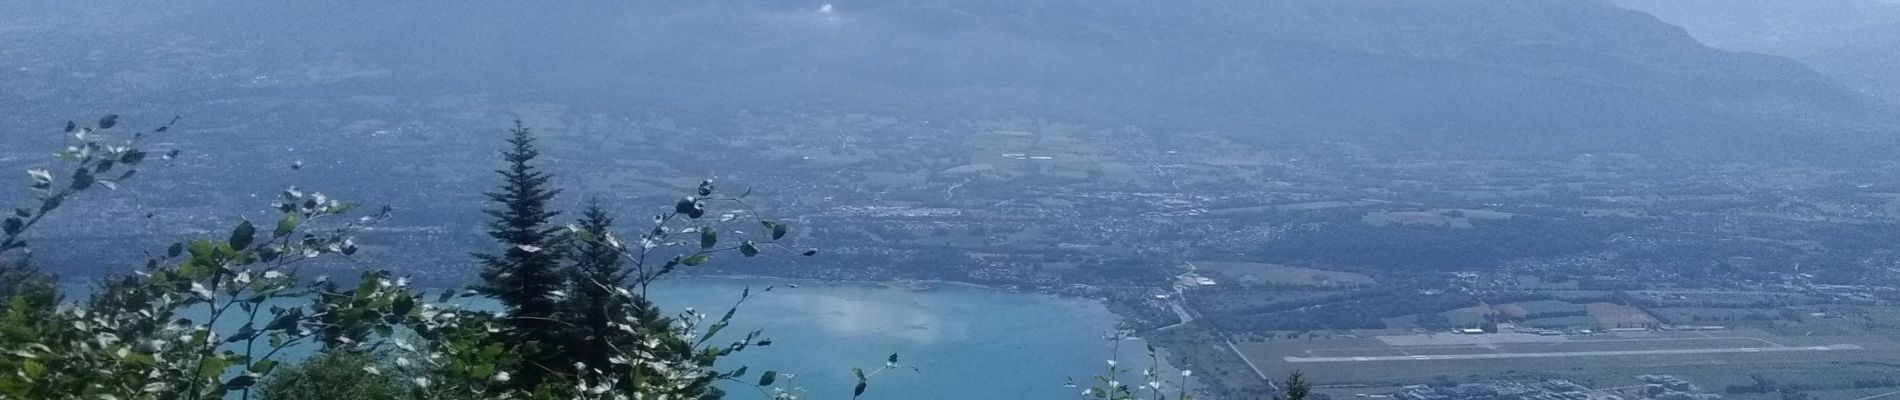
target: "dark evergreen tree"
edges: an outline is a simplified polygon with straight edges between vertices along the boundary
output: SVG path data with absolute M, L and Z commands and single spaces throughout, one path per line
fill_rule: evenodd
M 1293 371 L 1284 382 L 1284 392 L 1283 396 L 1278 396 L 1283 400 L 1308 400 L 1310 389 L 1310 384 L 1305 381 L 1302 373 L 1298 371 Z
M 608 348 L 614 343 L 624 343 L 631 335 L 615 326 L 632 305 L 631 296 L 619 294 L 623 281 L 621 252 L 605 241 L 597 240 L 574 241 L 568 253 L 572 265 L 568 271 L 568 291 L 570 295 L 563 304 L 563 309 L 573 325 L 569 358 L 597 366 L 605 366 L 610 353 L 597 350 Z M 577 226 L 588 232 L 605 235 L 613 229 L 613 218 L 602 209 L 597 199 L 590 199 Z M 650 321 L 659 320 L 657 311 L 650 316 L 640 315 Z
M 12 299 L 15 294 L 32 294 L 42 286 L 49 287 L 53 286 L 54 277 L 45 273 L 38 268 L 28 259 L 23 257 L 19 260 L 0 260 L 0 302 Z
M 32 340 L 32 334 L 54 319 L 50 317 L 63 300 L 57 289 L 55 277 L 40 271 L 27 260 L 23 259 L 17 262 L 0 260 L 0 343 L 15 343 Z M 7 366 L 7 362 L 0 365 Z
M 509 141 L 511 148 L 502 154 L 507 163 L 504 169 L 497 171 L 505 180 L 499 191 L 486 193 L 496 207 L 484 211 L 495 219 L 488 224 L 489 232 L 503 247 L 499 254 L 475 254 L 482 266 L 480 291 L 498 300 L 505 308 L 504 324 L 506 332 L 524 361 L 513 374 L 512 386 L 525 389 L 533 388 L 549 375 L 571 369 L 572 363 L 564 361 L 559 346 L 568 328 L 557 315 L 560 305 L 559 292 L 566 285 L 560 269 L 562 244 L 554 227 L 547 222 L 558 214 L 547 206 L 560 190 L 550 188 L 549 175 L 530 164 L 538 155 L 533 134 L 517 120 Z
M 568 270 L 568 291 L 571 295 L 561 304 L 565 321 L 571 324 L 566 356 L 569 363 L 580 362 L 595 368 L 608 368 L 604 375 L 624 377 L 650 374 L 630 374 L 631 366 L 609 362 L 613 352 L 601 349 L 632 348 L 637 342 L 652 338 L 659 339 L 662 344 L 653 357 L 676 360 L 699 359 L 704 355 L 694 353 L 692 344 L 667 335 L 673 320 L 664 316 L 659 308 L 636 291 L 624 290 L 627 278 L 622 251 L 603 240 L 572 240 L 566 254 L 572 266 Z M 597 235 L 606 235 L 613 231 L 614 219 L 602 208 L 598 199 L 590 199 L 575 227 Z M 692 383 L 698 399 L 719 399 L 723 393 L 711 387 L 712 379 L 701 379 Z M 624 379 L 622 384 L 635 385 L 656 383 L 638 379 Z M 631 332 L 619 328 L 618 324 L 626 324 L 633 328 Z

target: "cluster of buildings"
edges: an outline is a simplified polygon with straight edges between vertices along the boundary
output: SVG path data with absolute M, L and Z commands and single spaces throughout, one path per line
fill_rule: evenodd
M 1549 380 L 1531 383 L 1517 382 L 1493 382 L 1467 383 L 1450 386 L 1411 385 L 1392 395 L 1396 400 L 1627 400 L 1621 396 L 1591 389 L 1567 380 Z
M 1217 281 L 1194 272 L 1190 271 L 1177 276 L 1177 280 L 1175 284 L 1177 290 L 1182 289 L 1200 286 L 1213 286 L 1217 285 Z
M 1701 388 L 1689 381 L 1670 375 L 1640 375 L 1635 378 L 1645 383 L 1640 394 L 1640 398 L 1656 400 L 1719 400 L 1723 397 L 1718 394 L 1704 392 Z
M 1449 386 L 1414 385 L 1405 387 L 1391 396 L 1398 400 L 1719 400 L 1723 397 L 1717 394 L 1703 392 L 1701 388 L 1689 381 L 1670 375 L 1642 375 L 1634 377 L 1643 385 L 1603 389 L 1593 389 L 1567 380 L 1555 379 L 1538 382 L 1490 382 L 1468 383 Z

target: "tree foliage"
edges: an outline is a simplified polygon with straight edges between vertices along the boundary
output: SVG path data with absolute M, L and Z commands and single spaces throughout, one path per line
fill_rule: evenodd
M 1148 366 L 1141 371 L 1138 381 L 1125 381 L 1132 369 L 1124 366 L 1118 361 L 1121 337 L 1114 338 L 1115 342 L 1112 358 L 1106 361 L 1106 370 L 1094 377 L 1093 382 L 1081 391 L 1080 398 L 1096 400 L 1193 400 L 1188 381 L 1193 372 L 1182 369 L 1177 380 L 1170 380 L 1158 369 L 1162 364 L 1156 348 L 1151 345 L 1146 346 Z M 1072 380 L 1067 387 L 1075 387 L 1080 386 Z
M 1280 400 L 1307 400 L 1310 393 L 1310 384 L 1306 381 L 1302 372 L 1296 371 L 1290 373 L 1284 382 L 1283 393 L 1277 396 Z
M 523 244 L 570 245 L 576 250 L 569 275 L 556 275 L 561 248 L 517 249 L 485 260 L 534 262 L 554 279 L 543 294 L 591 286 L 582 302 L 535 304 L 547 314 L 523 314 L 522 301 L 499 313 L 465 308 L 451 299 L 489 294 L 503 301 L 527 290 L 492 284 L 479 290 L 442 290 L 429 297 L 388 271 L 372 270 L 349 282 L 303 278 L 300 269 L 320 259 L 353 257 L 358 251 L 355 234 L 388 219 L 391 209 L 363 214 L 352 204 L 291 186 L 271 208 L 278 214 L 269 224 L 237 220 L 226 234 L 180 241 L 153 255 L 136 274 L 105 279 L 90 297 L 75 306 L 61 307 L 53 287 L 12 292 L 0 321 L 0 371 L 0 398 L 41 399 L 199 400 L 223 398 L 586 399 L 687 399 L 717 397 L 714 381 L 734 382 L 775 400 L 799 397 L 779 372 L 768 371 L 752 382 L 745 367 L 719 371 L 714 363 L 736 352 L 773 343 L 760 332 L 721 336 L 741 305 L 772 289 L 747 290 L 717 319 L 690 309 L 665 319 L 643 296 L 647 287 L 669 272 L 704 264 L 724 252 L 758 257 L 766 249 L 811 256 L 779 245 L 791 227 L 779 221 L 761 221 L 752 235 L 740 234 L 737 212 L 717 213 L 720 204 L 746 205 L 737 198 L 719 196 L 709 180 L 654 219 L 631 244 L 619 238 L 601 207 L 593 207 L 578 224 L 564 228 L 545 228 L 551 189 L 504 191 L 496 200 L 527 199 L 541 206 L 496 211 L 495 229 L 497 239 Z M 23 262 L 26 233 L 66 199 L 91 187 L 115 187 L 144 156 L 136 147 L 98 145 L 118 118 L 109 116 L 90 128 L 67 127 L 80 142 L 60 155 L 76 169 L 61 179 L 41 168 L 28 173 L 35 202 L 8 219 L 1 262 Z M 555 326 L 589 328 L 549 330 L 546 336 L 521 335 L 521 315 L 542 315 Z M 527 352 L 541 340 L 572 341 L 579 332 L 581 341 L 555 344 L 589 348 L 588 354 Z M 534 153 L 525 128 L 517 126 L 511 165 L 524 166 Z M 299 366 L 286 357 L 299 349 L 320 349 L 318 356 Z M 545 184 L 547 175 L 511 166 L 526 183 Z M 534 367 L 542 376 L 535 385 L 520 384 L 517 375 Z M 856 392 L 863 394 L 870 375 L 859 371 Z M 544 365 L 538 356 L 573 364 Z M 739 244 L 720 244 L 720 236 L 735 238 Z M 107 179 L 99 175 L 114 170 L 126 171 Z M 503 269 L 522 264 L 490 263 Z M 886 368 L 898 367 L 893 354 Z
M 560 213 L 549 209 L 549 204 L 560 191 L 551 187 L 549 175 L 532 165 L 539 152 L 535 145 L 533 133 L 517 120 L 508 140 L 510 148 L 502 153 L 506 166 L 497 172 L 504 180 L 498 191 L 486 193 L 496 207 L 484 211 L 495 220 L 488 223 L 489 233 L 502 247 L 500 253 L 476 254 L 481 264 L 482 291 L 500 301 L 505 309 L 503 324 L 504 332 L 515 337 L 516 347 L 508 350 L 524 355 L 523 365 L 515 370 L 516 380 L 509 384 L 518 389 L 529 389 L 539 384 L 544 376 L 569 368 L 558 347 L 567 329 L 556 315 L 565 281 L 560 273 L 561 247 L 557 231 L 549 221 Z
M 404 399 L 407 395 L 399 381 L 393 377 L 370 372 L 378 368 L 378 360 L 371 355 L 354 352 L 324 352 L 293 366 L 284 367 L 260 384 L 259 398 L 266 400 L 323 400 L 334 399 L 395 400 Z

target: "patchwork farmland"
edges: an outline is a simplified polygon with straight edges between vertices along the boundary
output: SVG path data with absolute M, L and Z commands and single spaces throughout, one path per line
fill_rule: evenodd
M 1528 333 L 1455 334 L 1449 333 L 1418 334 L 1405 331 L 1356 331 L 1352 334 L 1236 343 L 1236 348 L 1262 369 L 1278 371 L 1305 371 L 1323 385 L 1381 386 L 1415 383 L 1448 376 L 1446 371 L 1457 371 L 1455 378 L 1481 378 L 1522 375 L 1535 371 L 1541 376 L 1565 377 L 1624 376 L 1650 368 L 1662 371 L 1697 365 L 1790 365 L 1817 366 L 1828 363 L 1890 360 L 1900 357 L 1900 349 L 1885 338 L 1871 336 L 1783 337 L 1752 329 L 1715 331 L 1652 331 L 1599 333 L 1587 335 L 1543 335 Z

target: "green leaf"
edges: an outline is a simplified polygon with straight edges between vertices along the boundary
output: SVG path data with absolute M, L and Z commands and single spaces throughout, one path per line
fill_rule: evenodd
M 353 203 L 338 203 L 326 208 L 325 212 L 332 214 L 342 214 L 351 211 L 360 206 L 359 204 Z
M 224 383 L 224 387 L 228 390 L 240 390 L 252 386 L 256 381 L 255 377 L 247 374 L 241 374 Z
M 89 187 L 96 182 L 96 179 L 88 169 L 77 169 L 74 173 L 70 187 L 75 190 L 83 190 Z
M 228 361 L 219 357 L 205 357 L 199 367 L 198 371 L 198 377 L 202 379 L 211 379 L 222 375 L 228 365 Z
M 757 386 L 771 386 L 775 381 L 778 375 L 778 372 L 774 370 L 768 370 L 762 374 L 758 381 Z
M 97 126 L 101 129 L 110 129 L 117 125 L 118 114 L 109 114 L 99 119 Z
M 750 241 L 743 242 L 739 248 L 739 249 L 745 257 L 753 257 L 759 254 L 761 252 L 754 243 Z
M 273 232 L 273 238 L 281 238 L 286 236 L 293 232 L 298 223 L 298 218 L 296 213 L 285 213 L 284 217 L 278 222 Z
M 128 352 L 123 359 L 127 362 L 137 365 L 146 366 L 152 365 L 156 363 L 156 358 L 149 354 L 137 352 Z
M 216 249 L 216 244 L 207 240 L 192 240 L 188 246 L 188 253 L 194 258 L 203 258 L 208 259 L 214 256 Z
M 415 299 L 411 296 L 405 294 L 397 296 L 393 301 L 392 306 L 393 313 L 397 315 L 408 315 L 415 307 Z
M 254 240 L 255 236 L 255 227 L 247 220 L 240 223 L 232 232 L 228 240 L 230 247 L 238 250 L 247 249 Z
M 493 375 L 495 371 L 495 365 L 491 363 L 484 363 L 475 366 L 470 372 L 473 377 L 479 379 L 486 379 Z
M 709 327 L 702 337 L 699 343 L 703 343 L 715 337 L 718 333 L 730 324 L 726 321 L 721 321 Z
M 498 344 L 492 344 L 483 348 L 480 354 L 482 359 L 486 359 L 491 360 L 496 358 L 503 352 L 503 348 Z
M 53 181 L 50 171 L 42 168 L 34 168 L 27 171 L 33 182 L 38 183 L 49 183 Z
M 7 217 L 4 222 L 4 233 L 7 235 L 15 235 L 21 232 L 24 227 L 24 221 L 17 217 Z
M 770 233 L 772 239 L 776 240 L 780 239 L 787 234 L 789 230 L 789 225 L 775 221 L 761 221 L 761 223 Z
M 255 336 L 257 332 L 251 323 L 246 323 L 244 326 L 224 340 L 225 343 L 233 343 L 247 340 Z
M 861 380 L 855 387 L 853 397 L 855 398 L 863 394 L 867 388 L 867 382 Z
M 167 258 L 173 258 L 177 257 L 182 254 L 184 248 L 182 243 L 173 243 L 167 250 Z
M 28 359 L 24 362 L 22 366 L 27 378 L 32 379 L 36 379 L 45 373 L 45 367 L 37 361 Z
M 690 198 L 684 198 L 676 202 L 674 212 L 680 214 L 687 215 L 690 217 L 697 218 L 697 215 L 702 215 L 704 211 L 696 201 Z
M 267 374 L 271 372 L 278 363 L 277 361 L 265 359 L 267 360 L 260 360 L 249 367 L 250 372 L 261 374 Z
M 303 317 L 303 308 L 292 308 L 271 321 L 264 329 L 267 331 L 286 331 L 295 328 Z
M 701 254 L 686 258 L 681 261 L 681 264 L 688 266 L 697 266 L 709 261 L 711 255 Z
M 733 378 L 743 377 L 747 373 L 749 366 L 742 366 L 728 375 Z
M 137 150 L 128 150 L 119 157 L 120 162 L 130 165 L 135 165 L 141 163 L 147 155 L 145 152 Z
M 717 243 L 717 230 L 710 227 L 701 229 L 700 242 L 702 249 L 712 249 Z

